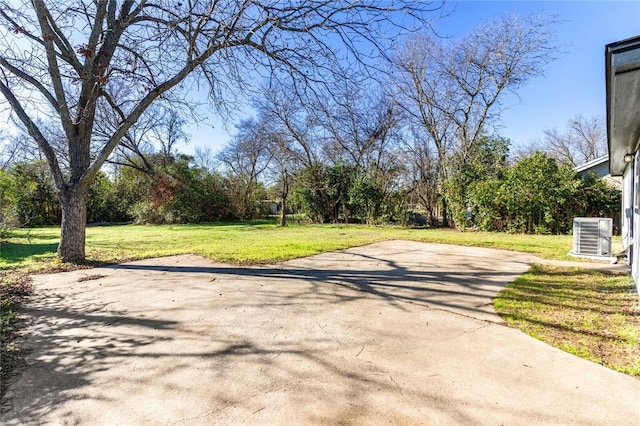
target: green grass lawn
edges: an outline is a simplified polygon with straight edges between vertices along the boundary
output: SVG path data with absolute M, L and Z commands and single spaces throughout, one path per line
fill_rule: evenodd
M 640 377 L 640 310 L 638 306 L 638 298 L 632 278 L 626 275 L 613 275 L 582 269 L 534 265 L 529 272 L 520 277 L 493 300 L 496 311 L 512 326 L 534 337 L 560 349 L 624 373 Z
M 446 229 L 413 229 L 389 226 L 376 227 L 352 225 L 302 225 L 294 224 L 283 228 L 270 221 L 195 225 L 178 225 L 146 226 L 132 225 L 93 227 L 87 228 L 87 260 L 98 262 L 115 262 L 161 256 L 190 253 L 201 255 L 216 261 L 238 264 L 257 263 L 268 263 L 387 240 L 395 239 L 498 248 L 526 252 L 553 259 L 567 259 L 567 253 L 571 247 L 571 236 L 527 235 L 481 232 L 462 232 Z M 59 238 L 59 228 L 16 229 L 0 249 L 0 269 L 47 264 L 54 260 Z

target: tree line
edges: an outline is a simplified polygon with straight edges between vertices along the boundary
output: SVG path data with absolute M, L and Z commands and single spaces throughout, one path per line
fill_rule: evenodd
M 180 153 L 153 152 L 138 158 L 129 158 L 126 163 L 114 162 L 108 173 L 100 172 L 90 187 L 87 218 L 88 223 L 136 222 L 150 224 L 173 223 L 194 223 L 263 218 L 274 213 L 273 208 L 277 206 L 283 226 L 287 213 L 297 212 L 297 218 L 322 223 L 406 224 L 438 226 L 444 225 L 445 206 L 451 209 L 449 222 L 462 229 L 472 227 L 480 230 L 534 233 L 565 233 L 570 231 L 574 216 L 612 216 L 619 212 L 620 192 L 595 175 L 580 176 L 568 161 L 559 161 L 547 152 L 540 151 L 509 161 L 509 140 L 502 138 L 483 137 L 470 154 L 465 169 L 452 175 L 440 185 L 432 199 L 422 196 L 406 151 L 397 143 L 387 147 L 386 154 L 397 160 L 394 167 L 356 166 L 339 159 L 333 163 L 327 159 L 283 172 L 281 161 L 265 150 L 252 156 L 236 151 L 237 156 L 230 157 L 231 150 L 238 149 L 239 141 L 247 142 L 247 134 L 244 128 L 229 145 L 217 155 L 217 168 L 205 167 L 208 159 L 202 154 L 191 157 Z M 14 162 L 6 171 L 0 170 L 0 219 L 5 226 L 28 226 L 59 225 L 62 214 L 49 168 L 43 160 Z M 246 122 L 243 126 L 255 127 L 255 122 Z M 255 148 L 254 144 L 244 143 L 244 148 Z M 464 195 L 459 189 L 464 187 L 468 190 Z

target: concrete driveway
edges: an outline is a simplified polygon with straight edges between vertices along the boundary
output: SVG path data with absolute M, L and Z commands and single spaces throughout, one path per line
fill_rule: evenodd
M 3 424 L 36 423 L 59 424 L 448 424 L 637 424 L 640 420 L 640 381 L 557 350 L 504 325 L 492 309 L 491 300 L 497 291 L 527 269 L 533 257 L 507 251 L 394 241 L 310 257 L 267 267 L 236 268 L 189 255 L 141 261 L 110 267 L 35 277 L 37 290 L 27 314 L 30 327 L 28 366 L 8 390 L 9 411 L 3 413 Z

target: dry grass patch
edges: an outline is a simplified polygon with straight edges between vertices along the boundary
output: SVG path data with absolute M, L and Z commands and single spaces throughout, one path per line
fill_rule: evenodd
M 640 308 L 638 298 L 632 278 L 626 275 L 607 274 L 590 270 L 534 265 L 531 269 L 498 295 L 494 301 L 495 310 L 506 320 L 509 325 L 553 346 L 621 372 L 640 377 Z

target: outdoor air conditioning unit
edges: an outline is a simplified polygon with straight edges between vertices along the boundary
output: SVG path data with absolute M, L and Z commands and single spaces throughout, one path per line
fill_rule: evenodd
M 613 223 L 612 218 L 593 218 L 579 217 L 573 219 L 573 249 L 570 254 L 579 257 L 589 257 L 610 259 L 612 256 L 612 246 L 611 242 Z

